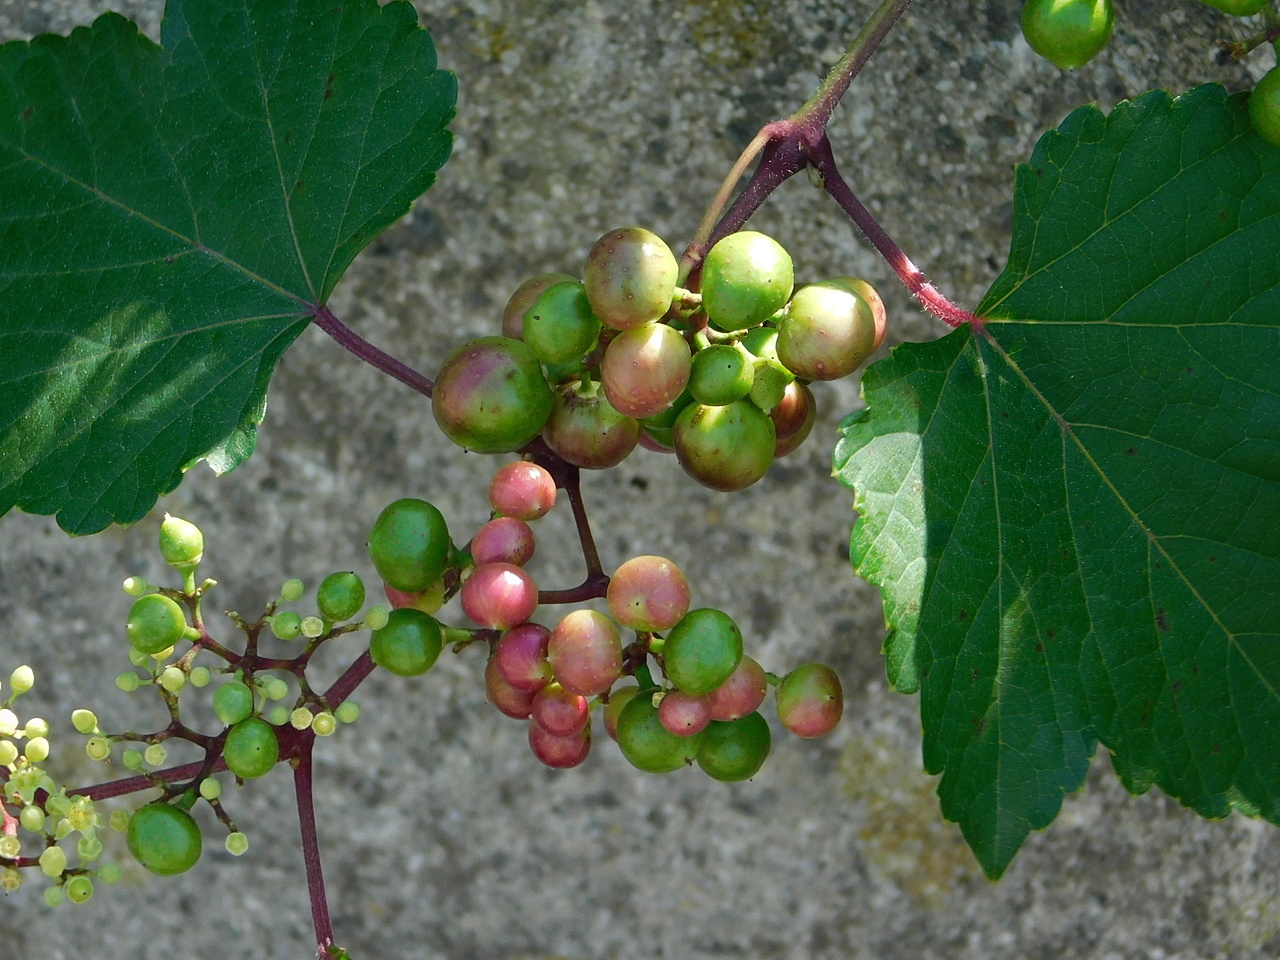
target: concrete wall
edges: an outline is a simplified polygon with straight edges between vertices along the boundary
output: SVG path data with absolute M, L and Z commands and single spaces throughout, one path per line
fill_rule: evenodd
M 1127 798 L 1102 760 L 1050 830 L 1032 836 L 1001 884 L 985 882 L 920 769 L 917 703 L 887 690 L 878 651 L 884 628 L 877 594 L 853 578 L 845 561 L 851 496 L 827 477 L 835 424 L 858 403 L 855 383 L 821 388 L 823 411 L 813 440 L 756 486 L 732 498 L 695 487 L 670 458 L 642 452 L 585 485 L 606 567 L 643 552 L 667 553 L 691 574 L 697 604 L 723 607 L 742 623 L 749 648 L 771 668 L 820 657 L 840 670 L 849 699 L 845 722 L 831 738 L 809 743 L 779 736 L 766 769 L 752 782 L 724 787 L 693 772 L 661 778 L 637 774 L 602 736 L 584 768 L 553 774 L 532 760 L 522 727 L 485 704 L 477 650 L 445 656 L 431 674 L 410 682 L 377 673 L 358 694 L 365 715 L 318 748 L 318 813 L 337 934 L 359 960 L 402 958 L 734 958 L 805 960 L 1256 958 L 1280 955 L 1280 842 L 1273 828 L 1239 818 L 1208 824 L 1161 795 Z M 462 339 L 494 332 L 506 296 L 528 274 L 577 269 L 594 238 L 614 226 L 645 224 L 678 245 L 688 238 L 725 171 L 758 127 L 801 103 L 873 6 L 870 0 L 549 2 L 416 2 L 461 90 L 455 156 L 430 194 L 358 259 L 332 300 L 336 313 L 365 336 L 428 373 Z M 65 719 L 73 706 L 94 705 L 107 728 L 160 723 L 155 703 L 116 692 L 111 679 L 125 667 L 123 575 L 164 576 L 152 546 L 162 509 L 196 520 L 207 532 L 208 573 L 223 583 L 211 605 L 254 613 L 283 577 L 369 569 L 363 546 L 367 528 L 385 502 L 411 494 L 438 502 L 461 540 L 486 518 L 484 483 L 499 459 L 465 454 L 442 441 L 421 398 L 354 360 L 312 330 L 287 353 L 273 383 L 258 454 L 235 473 L 215 480 L 202 466 L 137 527 L 70 542 L 45 518 L 10 515 L 0 522 L 0 664 L 33 663 L 41 682 L 29 701 L 60 725 L 70 754 L 79 746 Z M 1217 68 L 1210 47 L 1227 22 L 1193 0 L 1121 2 L 1115 40 L 1092 66 L 1064 75 L 1033 55 L 1020 37 L 1016 0 L 955 0 L 912 8 L 850 92 L 830 128 L 836 151 L 856 191 L 941 289 L 971 307 L 1000 269 L 1011 229 L 1011 168 L 1068 109 L 1092 99 L 1105 107 L 1157 85 L 1179 90 L 1211 78 L 1239 88 L 1271 64 Z M 93 957 L 307 958 L 311 927 L 287 770 L 223 795 L 253 844 L 242 859 L 226 857 L 211 827 L 205 861 L 183 877 L 160 881 L 126 861 L 125 879 L 84 906 L 47 912 L 32 881 L 0 910 L 0 958 Z M 891 309 L 891 342 L 939 336 L 831 202 L 797 177 L 753 221 L 791 248 L 802 278 L 861 273 L 880 287 Z M 102 8 L 84 0 L 1 0 L 2 39 L 87 24 Z M 542 522 L 537 572 L 543 585 L 570 585 L 579 577 L 566 510 Z M 160 4 L 137 0 L 121 5 L 156 36 Z M 66 778 L 81 783 L 101 774 L 83 757 Z M 334 670 L 359 648 L 353 638 L 329 660 Z

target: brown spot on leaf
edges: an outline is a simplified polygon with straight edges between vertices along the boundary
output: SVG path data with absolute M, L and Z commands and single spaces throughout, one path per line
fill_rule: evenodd
M 959 620 L 964 621 L 968 619 L 968 614 L 966 610 L 960 609 L 958 616 Z
M 1155 621 L 1157 626 L 1161 632 L 1168 632 L 1169 627 L 1167 617 L 1165 612 L 1162 608 L 1157 611 Z
M 34 109 L 32 106 L 28 106 L 23 110 L 22 115 L 22 119 L 24 122 L 30 120 L 34 113 Z
M 1126 449 L 1125 454 L 1128 456 L 1134 456 L 1136 453 L 1136 448 L 1131 446 Z

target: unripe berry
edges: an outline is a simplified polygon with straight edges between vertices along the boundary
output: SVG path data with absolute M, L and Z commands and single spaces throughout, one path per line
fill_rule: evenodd
M 203 534 L 195 525 L 185 520 L 166 513 L 160 529 L 159 538 L 159 547 L 166 562 L 178 569 L 189 569 L 199 563 L 202 558 L 204 546 Z
M 583 269 L 583 284 L 593 312 L 606 324 L 619 331 L 662 319 L 671 305 L 678 276 L 678 264 L 671 250 L 661 238 L 646 229 L 633 227 L 611 231 L 599 239 L 590 251 Z

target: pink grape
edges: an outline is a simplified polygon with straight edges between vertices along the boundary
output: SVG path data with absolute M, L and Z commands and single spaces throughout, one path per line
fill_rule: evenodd
M 792 733 L 803 738 L 814 738 L 824 736 L 833 730 L 841 718 L 843 710 L 843 694 L 840 680 L 831 668 L 823 664 L 810 662 L 796 668 L 784 678 L 775 695 L 778 716 L 784 727 Z
M 708 695 L 696 696 L 676 690 L 667 693 L 659 703 L 658 712 L 659 721 L 666 730 L 678 736 L 692 736 L 704 730 L 713 718 Z
M 514 517 L 504 516 L 493 519 L 481 526 L 471 541 L 470 550 L 474 562 L 478 565 L 501 562 L 523 567 L 534 554 L 536 545 L 532 529 L 526 522 Z
M 535 692 L 517 689 L 506 681 L 498 668 L 496 658 L 491 657 L 486 665 L 484 676 L 487 699 L 504 715 L 517 719 L 527 719 L 530 715 Z
M 487 563 L 477 567 L 463 585 L 460 597 L 463 610 L 470 620 L 482 627 L 504 630 L 526 621 L 533 615 L 538 603 L 538 590 L 533 578 L 521 568 L 509 563 Z
M 589 752 L 591 744 L 591 724 L 587 723 L 576 733 L 566 736 L 557 736 L 548 732 L 539 724 L 531 720 L 528 727 L 528 741 L 534 755 L 542 764 L 555 769 L 566 769 L 576 766 L 585 760 Z
M 580 731 L 587 722 L 589 715 L 589 705 L 586 698 L 563 687 L 560 683 L 553 681 L 545 686 L 534 695 L 531 704 L 531 720 L 549 733 L 562 737 L 570 736 Z
M 552 631 L 548 643 L 547 657 L 557 681 L 567 689 L 586 698 L 607 692 L 621 674 L 622 662 L 622 648 L 620 635 L 614 623 L 605 615 L 593 610 L 581 609 L 567 614 Z
M 556 484 L 550 472 L 538 464 L 528 461 L 514 461 L 499 467 L 492 477 L 489 488 L 489 501 L 494 510 L 499 514 L 527 521 L 533 521 L 545 515 L 554 505 L 556 498 Z
M 711 709 L 711 719 L 718 721 L 735 720 L 756 711 L 763 702 L 767 693 L 768 684 L 765 672 L 758 662 L 744 654 L 733 672 L 721 685 L 707 695 Z
M 553 677 L 552 669 L 547 660 L 547 651 L 550 632 L 546 627 L 533 623 L 523 623 L 505 632 L 495 646 L 493 656 L 502 678 L 514 688 L 534 693 L 547 684 Z
M 659 323 L 647 323 L 619 333 L 607 346 L 601 366 L 601 379 L 606 396 L 613 407 L 622 414 L 638 419 L 658 414 L 672 404 L 681 393 L 688 381 L 691 367 L 691 352 L 682 335 L 672 327 Z
M 611 615 L 623 626 L 639 631 L 651 632 L 664 631 L 675 625 L 688 611 L 691 599 L 690 588 L 686 577 L 677 565 L 664 557 L 646 555 L 628 559 L 618 567 L 610 581 L 606 596 Z

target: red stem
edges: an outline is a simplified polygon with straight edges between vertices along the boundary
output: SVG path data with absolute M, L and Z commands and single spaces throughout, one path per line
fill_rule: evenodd
M 316 325 L 346 349 L 364 361 L 427 397 L 431 396 L 434 382 L 365 340 L 340 321 L 327 305 L 321 304 L 312 307 L 312 316 Z
M 316 956 L 322 960 L 329 956 L 329 949 L 333 943 L 333 933 L 323 876 L 313 798 L 312 753 L 315 736 L 301 739 L 294 764 L 294 783 L 313 923 L 317 946 Z

